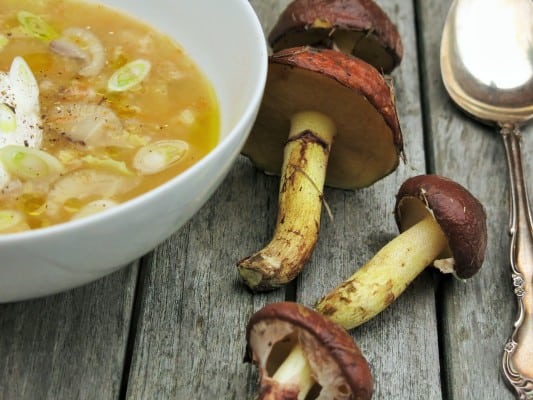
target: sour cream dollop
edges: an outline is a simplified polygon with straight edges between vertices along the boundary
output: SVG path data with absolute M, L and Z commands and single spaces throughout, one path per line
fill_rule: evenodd
M 22 57 L 15 57 L 8 72 L 0 72 L 0 148 L 10 145 L 17 145 L 34 148 L 40 148 L 42 139 L 42 123 L 40 115 L 39 90 L 38 84 L 29 66 Z M 0 189 L 6 186 L 11 178 L 8 172 L 0 162 Z

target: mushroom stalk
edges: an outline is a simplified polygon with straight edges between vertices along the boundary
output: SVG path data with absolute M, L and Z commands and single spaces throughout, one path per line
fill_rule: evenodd
M 312 371 L 300 344 L 297 344 L 282 364 L 276 371 L 272 378 L 274 380 L 280 384 L 294 384 L 298 386 L 298 395 L 297 400 L 304 400 L 314 384 L 314 381 L 312 377 Z
M 408 179 L 402 184 L 396 197 L 395 215 L 398 226 L 402 233 L 383 247 L 374 257 L 347 280 L 316 303 L 314 311 L 308 310 L 308 315 L 315 313 L 330 323 L 329 329 L 337 329 L 347 334 L 346 330 L 361 325 L 388 307 L 426 267 L 432 264 L 444 273 L 452 273 L 457 277 L 464 279 L 471 277 L 479 270 L 483 262 L 487 239 L 486 216 L 482 204 L 463 187 L 448 179 L 434 175 L 422 175 Z M 294 382 L 306 382 L 319 376 L 320 368 L 315 368 L 315 360 L 321 358 L 309 351 L 304 353 L 293 347 L 292 351 L 277 368 L 281 373 L 274 372 L 273 377 L 289 375 L 285 371 L 295 366 L 301 366 L 308 362 L 313 369 L 310 377 L 307 368 L 299 367 L 291 377 L 291 383 L 294 388 Z M 275 384 L 269 383 L 273 387 L 284 385 L 276 380 Z M 338 397 L 322 396 L 322 392 L 317 399 Z M 264 329 L 258 329 L 259 333 L 263 333 Z
M 237 265 L 240 274 L 248 286 L 255 291 L 269 290 L 283 285 L 291 281 L 301 270 L 310 257 L 318 239 L 322 201 L 322 195 L 331 145 L 335 134 L 335 126 L 329 117 L 316 111 L 303 111 L 292 116 L 289 137 L 284 149 L 284 159 L 282 168 L 278 204 L 278 213 L 275 231 L 272 239 L 268 245 L 258 252 L 240 261 Z
M 339 325 L 346 329 L 351 329 L 364 323 L 382 311 L 396 299 L 407 287 L 447 246 L 446 236 L 433 216 L 429 215 L 402 233 L 383 247 L 374 257 L 347 280 L 320 300 L 315 307 L 317 311 Z M 272 377 L 279 383 L 285 383 L 288 377 L 294 382 L 313 382 L 310 369 L 304 367 L 307 363 L 303 352 L 296 345 Z M 292 374 L 286 372 L 292 370 Z
M 346 329 L 350 329 L 359 326 L 372 318 L 382 311 L 399 297 L 414 279 L 447 248 L 447 239 L 441 228 L 435 219 L 430 215 L 399 235 L 387 244 L 367 263 L 348 279 L 321 299 L 315 306 L 316 310 L 326 316 Z

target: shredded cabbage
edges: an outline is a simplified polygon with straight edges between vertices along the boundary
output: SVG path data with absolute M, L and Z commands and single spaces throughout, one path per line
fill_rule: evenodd
M 97 213 L 114 207 L 120 204 L 115 201 L 107 199 L 99 199 L 101 200 L 96 200 L 88 203 L 84 206 L 76 213 L 72 217 L 73 220 L 89 216 Z

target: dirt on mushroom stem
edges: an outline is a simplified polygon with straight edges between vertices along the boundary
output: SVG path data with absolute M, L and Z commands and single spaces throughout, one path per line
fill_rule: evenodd
M 394 302 L 420 273 L 437 258 L 440 253 L 447 247 L 447 238 L 437 222 L 432 216 L 428 216 L 409 229 L 405 231 L 387 244 L 367 263 L 339 286 L 331 291 L 316 303 L 315 309 L 346 329 L 352 329 L 368 321 Z
M 284 149 L 284 160 L 282 169 L 278 202 L 278 213 L 275 231 L 272 239 L 267 246 L 258 252 L 238 262 L 237 266 L 240 274 L 246 284 L 254 291 L 268 291 L 284 285 L 294 279 L 300 272 L 310 257 L 318 239 L 322 202 L 322 192 L 325 180 L 327 164 L 335 130 L 333 122 L 325 115 L 315 111 L 304 111 L 294 115 L 291 121 L 291 127 L 288 139 Z

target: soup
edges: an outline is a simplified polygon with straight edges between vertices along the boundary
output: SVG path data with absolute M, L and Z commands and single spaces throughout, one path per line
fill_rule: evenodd
M 0 0 L 0 168 L 0 233 L 40 228 L 82 217 L 119 204 L 154 188 L 188 168 L 208 153 L 217 144 L 219 132 L 219 110 L 213 89 L 200 70 L 179 45 L 166 36 L 143 23 L 101 5 L 63 0 Z

